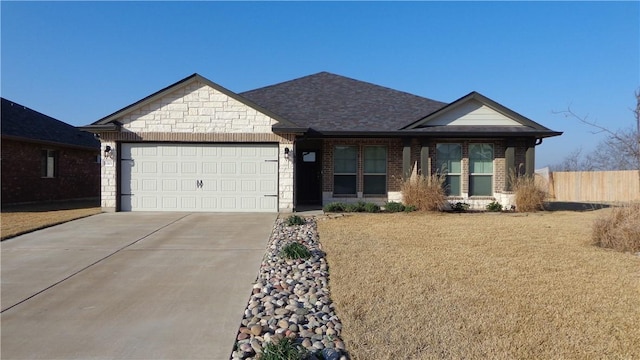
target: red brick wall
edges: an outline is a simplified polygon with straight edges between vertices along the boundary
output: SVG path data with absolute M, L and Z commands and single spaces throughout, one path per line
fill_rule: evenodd
M 96 163 L 96 159 L 99 154 L 99 149 L 92 151 L 2 139 L 1 152 L 1 203 L 5 204 L 59 200 L 96 197 L 100 197 L 100 164 Z M 45 149 L 58 151 L 57 173 L 55 178 L 41 178 L 41 151 Z
M 357 192 L 363 192 L 363 147 L 367 145 L 383 145 L 387 146 L 387 157 L 388 161 L 387 176 L 387 191 L 399 191 L 402 177 L 402 153 L 403 145 L 401 139 L 325 139 L 323 147 L 323 192 L 333 192 L 333 154 L 334 146 L 339 145 L 347 145 L 358 146 L 358 163 Z

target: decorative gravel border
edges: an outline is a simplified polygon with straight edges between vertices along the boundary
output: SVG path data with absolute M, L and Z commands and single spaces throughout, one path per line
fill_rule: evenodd
M 341 360 L 348 359 L 344 343 L 340 337 L 342 326 L 329 295 L 328 282 L 329 278 L 328 267 L 318 236 L 315 218 L 306 218 L 304 225 L 287 226 L 285 219 L 277 219 L 272 232 L 263 261 L 236 338 L 236 343 L 230 359 L 258 359 L 264 345 L 287 336 L 311 352 L 310 359 Z M 281 248 L 291 242 L 298 242 L 306 246 L 311 252 L 312 256 L 306 260 L 289 260 L 280 256 Z

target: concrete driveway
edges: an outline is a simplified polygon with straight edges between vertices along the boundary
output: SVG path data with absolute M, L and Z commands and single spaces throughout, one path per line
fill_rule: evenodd
M 228 359 L 235 340 L 235 336 L 260 265 L 277 214 L 157 213 L 104 213 L 24 235 L 2 242 L 1 267 L 1 359 Z

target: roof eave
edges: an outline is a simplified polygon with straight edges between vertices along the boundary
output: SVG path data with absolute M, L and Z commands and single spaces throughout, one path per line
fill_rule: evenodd
M 94 146 L 96 147 L 91 146 L 72 144 L 63 142 L 44 140 L 30 138 L 18 136 L 8 135 L 2 134 L 1 137 L 4 140 L 10 140 L 49 146 L 61 147 L 92 151 L 96 151 L 99 150 L 99 145 Z
M 306 134 L 309 130 L 309 128 L 306 128 L 294 126 L 281 126 L 276 125 L 272 126 L 272 132 L 273 132 L 277 134 L 289 134 L 302 135 Z
M 506 131 L 492 132 L 476 132 L 454 131 L 438 131 L 436 132 L 422 131 L 400 130 L 402 131 L 316 131 L 317 134 L 326 137 L 413 137 L 464 138 L 484 138 L 507 137 L 527 137 L 544 138 L 562 135 L 562 132 L 548 131 L 507 132 Z
M 116 132 L 120 131 L 121 127 L 120 123 L 114 122 L 110 122 L 112 123 L 102 124 L 95 124 L 84 126 L 80 126 L 76 128 L 80 130 L 96 134 L 107 132 Z

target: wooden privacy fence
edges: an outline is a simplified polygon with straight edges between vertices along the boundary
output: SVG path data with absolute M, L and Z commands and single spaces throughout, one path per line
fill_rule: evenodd
M 573 172 L 553 172 L 549 174 L 549 191 L 551 196 L 557 201 L 564 201 L 579 202 L 583 201 L 602 202 L 614 202 L 635 201 L 640 200 L 640 171 L 634 170 L 628 170 L 626 171 L 595 171 Z

